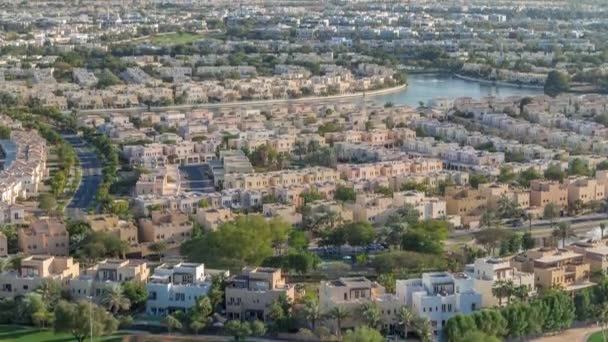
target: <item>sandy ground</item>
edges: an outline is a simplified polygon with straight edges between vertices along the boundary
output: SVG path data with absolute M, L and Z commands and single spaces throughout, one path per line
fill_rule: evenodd
M 595 326 L 588 326 L 590 327 L 585 327 L 569 329 L 559 334 L 551 336 L 546 336 L 530 340 L 534 342 L 565 342 L 563 341 L 572 342 L 586 342 L 587 338 L 593 333 L 600 330 Z

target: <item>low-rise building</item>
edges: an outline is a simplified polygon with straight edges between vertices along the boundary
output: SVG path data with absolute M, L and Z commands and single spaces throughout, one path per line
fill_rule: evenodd
M 381 313 L 381 322 L 386 331 L 394 332 L 398 324 L 398 313 L 403 304 L 399 301 L 395 295 L 385 293 L 385 288 L 381 285 L 364 277 L 345 277 L 330 281 L 322 281 L 319 290 L 319 305 L 323 312 L 328 312 L 336 307 L 340 307 L 349 312 L 349 317 L 342 322 L 342 328 L 353 328 L 365 323 L 358 314 L 358 310 L 365 304 L 372 304 L 377 305 Z
M 171 243 L 176 243 L 187 239 L 192 235 L 193 225 L 188 216 L 178 211 L 153 211 L 150 218 L 143 218 L 139 220 L 139 242 L 150 242 L 165 241 Z
M 165 316 L 177 310 L 185 311 L 195 305 L 198 298 L 207 295 L 210 289 L 211 285 L 206 276 L 204 264 L 188 263 L 179 263 L 175 264 L 162 264 L 155 269 L 146 286 L 149 294 L 146 304 L 146 313 L 150 315 L 159 316 Z
M 284 294 L 289 300 L 294 300 L 295 296 L 295 287 L 290 284 L 286 284 L 280 269 L 276 268 L 250 267 L 245 267 L 239 275 L 234 276 L 227 280 L 225 292 L 227 317 L 230 319 L 253 320 L 258 320 L 265 321 L 268 315 L 268 311 L 270 304 Z
M 548 289 L 550 288 L 559 287 L 566 291 L 572 292 L 595 285 L 589 280 L 591 271 L 590 263 L 585 262 L 583 254 L 578 253 L 565 249 L 560 249 L 549 247 L 544 247 L 526 251 L 519 255 L 515 256 L 512 260 L 514 266 L 520 271 L 534 273 L 535 279 L 535 285 L 540 288 Z
M 7 298 L 21 296 L 35 290 L 46 280 L 56 281 L 62 286 L 67 286 L 69 281 L 79 275 L 79 264 L 74 262 L 71 257 L 61 257 L 45 255 L 33 255 L 25 258 L 21 260 L 21 264 L 18 270 L 0 273 L 0 298 Z
M 584 255 L 584 261 L 590 265 L 591 272 L 608 272 L 608 246 L 604 244 L 600 243 L 582 242 L 576 242 L 566 247 L 577 253 Z
M 55 218 L 46 218 L 31 223 L 29 227 L 18 230 L 18 243 L 20 251 L 27 254 L 46 254 L 58 256 L 67 256 L 69 252 L 69 235 L 63 222 Z
M 145 261 L 131 260 L 122 260 L 111 259 L 107 260 L 103 260 L 82 272 L 78 278 L 70 279 L 69 286 L 70 293 L 73 298 L 80 298 L 93 297 L 94 300 L 99 301 L 103 296 L 105 292 L 109 288 L 115 288 L 128 281 L 146 282 L 149 276 L 149 269 Z
M 497 298 L 492 290 L 497 281 L 511 282 L 515 286 L 525 286 L 528 290 L 528 294 L 531 295 L 535 292 L 534 274 L 520 271 L 513 267 L 509 259 L 501 259 L 490 257 L 477 259 L 473 265 L 467 265 L 465 272 L 473 278 L 474 288 L 482 297 L 482 303 L 483 307 L 492 307 L 505 304 L 508 302 L 505 298 Z
M 396 287 L 397 296 L 401 302 L 412 309 L 415 313 L 421 317 L 427 318 L 430 322 L 435 336 L 441 336 L 441 333 L 447 321 L 453 316 L 457 314 L 469 314 L 482 308 L 482 295 L 475 291 L 473 278 L 463 273 L 452 274 L 445 272 L 433 272 L 431 273 L 423 273 L 421 279 L 397 280 Z

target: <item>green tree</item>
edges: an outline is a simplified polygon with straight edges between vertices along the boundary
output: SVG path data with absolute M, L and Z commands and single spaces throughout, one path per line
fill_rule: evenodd
M 561 71 L 551 70 L 547 76 L 544 87 L 544 92 L 548 95 L 554 97 L 561 93 L 569 91 L 570 87 L 570 80 L 567 74 L 560 72 Z
M 591 173 L 589 169 L 588 164 L 581 159 L 579 158 L 575 158 L 569 163 L 568 170 L 568 174 L 570 175 L 581 176 L 589 176 Z
M 402 330 L 403 337 L 407 337 L 407 335 L 411 328 L 413 328 L 417 317 L 415 313 L 409 307 L 403 306 L 398 313 L 398 323 Z
M 251 335 L 254 336 L 258 337 L 263 336 L 266 332 L 266 327 L 263 322 L 259 320 L 256 320 L 250 323 L 250 325 Z
M 583 322 L 593 318 L 593 310 L 594 306 L 592 292 L 588 287 L 579 291 L 577 291 L 573 299 L 575 308 L 575 313 L 576 319 Z
M 403 250 L 439 255 L 443 253 L 443 241 L 447 239 L 448 231 L 448 226 L 447 222 L 440 220 L 425 220 L 410 226 L 403 236 L 401 245 Z
M 108 335 L 114 333 L 118 326 L 118 321 L 114 318 L 106 311 L 94 304 L 83 301 L 72 303 L 65 301 L 60 301 L 55 308 L 54 329 L 56 333 L 70 333 L 78 342 L 82 342 L 89 337 L 92 329 L 93 336 L 99 336 Z M 91 319 L 87 318 L 92 315 Z
M 182 254 L 187 256 L 192 261 L 205 263 L 216 267 L 239 268 L 246 265 L 261 265 L 264 260 L 273 255 L 278 241 L 287 241 L 292 226 L 278 218 L 268 221 L 260 215 L 241 215 L 233 221 L 224 223 L 215 231 L 209 232 L 199 237 L 186 241 L 181 247 Z
M 167 329 L 170 335 L 173 331 L 177 330 L 182 329 L 183 326 L 179 319 L 172 315 L 168 315 L 163 318 L 162 323 Z
M 527 232 L 522 235 L 522 249 L 525 251 L 529 250 L 535 247 L 536 242 L 535 241 L 530 232 Z
M 131 304 L 130 300 L 125 296 L 123 292 L 122 287 L 106 287 L 103 291 L 103 295 L 101 299 L 101 304 L 109 311 L 115 315 L 122 310 L 128 310 Z
M 354 202 L 356 199 L 356 193 L 354 189 L 354 188 L 346 186 L 340 185 L 339 184 L 336 188 L 334 195 L 334 199 L 339 201 L 346 202 Z
M 560 215 L 560 210 L 556 203 L 552 202 L 551 202 L 547 204 L 543 210 L 543 218 L 550 221 L 551 225 L 551 227 L 553 227 L 555 223 L 555 219 L 559 217 Z
M 499 306 L 502 306 L 502 299 L 505 298 L 510 302 L 510 298 L 513 296 L 514 290 L 514 285 L 512 281 L 498 280 L 493 285 L 492 289 L 492 293 L 499 301 Z
M 497 309 L 487 309 L 478 311 L 471 314 L 471 315 L 475 322 L 477 329 L 486 334 L 490 336 L 502 336 L 506 335 L 507 331 L 507 322 L 505 319 Z
M 478 188 L 480 184 L 484 184 L 489 182 L 489 180 L 486 176 L 479 174 L 471 174 L 469 178 L 469 182 L 472 187 L 476 189 Z
M 561 168 L 559 164 L 553 163 L 554 164 L 550 164 L 544 172 L 544 177 L 549 180 L 562 182 L 566 176 L 566 172 L 564 172 Z
M 561 239 L 562 243 L 562 248 L 565 248 L 565 240 L 571 237 L 572 237 L 576 236 L 569 222 L 560 222 L 557 228 L 553 230 L 552 235 L 556 238 Z
M 340 306 L 335 306 L 335 307 L 331 309 L 328 313 L 328 317 L 333 320 L 334 320 L 336 324 L 337 332 L 339 339 L 340 339 L 342 332 L 342 322 L 350 316 L 350 314 L 344 307 Z
M 144 307 L 148 297 L 148 291 L 146 285 L 142 282 L 131 280 L 121 284 L 123 294 L 129 301 L 131 305 L 131 308 L 140 309 Z
M 474 330 L 476 331 L 470 331 L 466 333 L 463 337 L 463 340 L 469 342 L 499 342 L 502 340 L 494 336 L 484 333 L 485 332 Z
M 363 327 L 358 327 L 353 330 L 349 330 L 344 336 L 342 341 L 347 342 L 383 342 L 386 340 L 379 331 L 370 327 L 366 327 L 362 326 Z
M 47 213 L 51 213 L 55 208 L 57 204 L 55 197 L 51 194 L 43 193 L 38 196 L 38 198 L 39 208 L 47 212 Z
M 368 327 L 372 328 L 376 328 L 379 324 L 381 319 L 380 311 L 378 307 L 375 303 L 365 303 L 360 306 L 359 310 L 359 314 L 363 319 Z
M 564 292 L 559 290 L 549 289 L 536 302 L 532 303 L 540 308 L 539 314 L 544 318 L 542 329 L 547 332 L 566 329 L 570 327 L 575 317 L 575 308 L 572 298 Z
M 10 127 L 4 126 L 5 125 L 0 125 L 0 140 L 6 140 L 10 139 L 11 130 Z
M 238 320 L 230 320 L 224 325 L 224 329 L 227 334 L 234 337 L 234 341 L 245 341 L 246 337 L 251 335 L 252 333 L 250 325 L 246 322 L 242 322 Z
M 524 187 L 527 188 L 529 187 L 532 180 L 536 180 L 542 178 L 541 174 L 538 173 L 534 168 L 530 167 L 519 174 L 518 179 L 519 184 Z
M 315 331 L 317 322 L 319 322 L 322 318 L 322 313 L 317 299 L 313 297 L 314 298 L 307 298 L 304 303 L 302 310 L 303 316 L 306 321 L 310 323 L 311 329 L 313 331 Z
M 449 342 L 469 342 L 465 338 L 468 332 L 477 330 L 476 324 L 474 319 L 471 315 L 457 314 L 447 320 L 444 330 L 444 334 Z

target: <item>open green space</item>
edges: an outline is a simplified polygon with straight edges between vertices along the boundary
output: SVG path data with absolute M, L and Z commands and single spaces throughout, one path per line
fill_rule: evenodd
M 61 333 L 56 335 L 53 330 L 45 330 L 27 327 L 8 325 L 0 325 L 0 341 L 21 342 L 70 342 L 77 341 L 70 335 Z M 109 336 L 97 338 L 92 339 L 97 342 L 119 342 L 123 340 L 124 334 L 119 333 Z
M 589 337 L 587 340 L 587 342 L 604 342 L 604 339 L 601 331 L 598 331 L 589 336 Z M 606 336 L 608 339 L 608 335 Z M 607 331 L 606 334 L 608 334 L 608 333 Z

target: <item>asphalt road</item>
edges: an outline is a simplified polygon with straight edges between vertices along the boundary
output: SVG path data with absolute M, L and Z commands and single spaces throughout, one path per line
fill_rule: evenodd
M 74 147 L 78 156 L 82 170 L 82 179 L 80 185 L 68 206 L 66 207 L 69 209 L 79 209 L 85 211 L 89 208 L 95 199 L 97 192 L 97 190 L 102 181 L 101 170 L 101 163 L 95 153 L 90 149 L 82 138 L 75 135 L 63 135 L 64 139 Z
M 590 230 L 597 224 L 598 226 L 600 222 L 608 221 L 606 214 L 590 214 L 576 217 L 562 217 L 555 220 L 555 227 L 560 222 L 569 222 L 575 230 Z M 546 232 L 547 228 L 550 228 L 551 222 L 548 220 L 532 220 L 532 234 L 539 236 L 550 235 L 550 231 Z M 465 236 L 473 235 L 480 230 L 456 230 L 450 234 L 449 238 L 457 238 Z M 524 232 L 529 230 L 529 225 L 528 221 L 522 221 L 522 226 L 514 227 L 510 225 L 502 225 L 503 228 L 510 229 L 514 231 L 520 231 Z
M 182 189 L 189 191 L 204 192 L 210 192 L 214 191 L 214 186 L 213 181 L 209 175 L 208 177 L 209 171 L 208 165 L 204 164 L 196 164 L 194 165 L 188 165 L 180 166 L 180 173 L 181 185 Z

